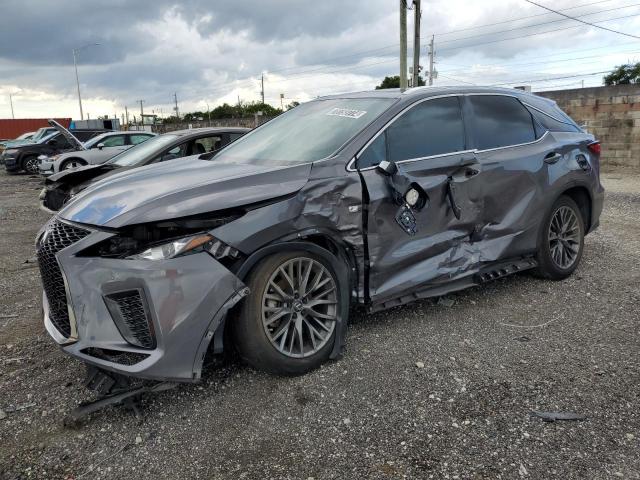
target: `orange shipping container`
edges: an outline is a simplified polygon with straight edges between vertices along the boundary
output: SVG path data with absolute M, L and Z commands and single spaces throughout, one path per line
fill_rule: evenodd
M 42 127 L 48 127 L 47 118 L 41 119 L 0 119 L 0 140 L 9 139 L 13 139 L 25 133 L 35 131 Z M 56 118 L 55 120 L 66 128 L 69 128 L 71 122 L 71 118 Z

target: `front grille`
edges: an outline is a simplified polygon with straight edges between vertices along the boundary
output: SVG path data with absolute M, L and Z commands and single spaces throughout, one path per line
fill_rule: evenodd
M 49 305 L 49 318 L 57 330 L 64 336 L 68 338 L 71 334 L 71 330 L 67 302 L 67 297 L 62 273 L 55 256 L 59 251 L 72 245 L 88 235 L 90 231 L 61 222 L 55 216 L 48 223 L 42 236 L 37 245 L 37 252 L 39 267 L 44 289 Z
M 148 349 L 155 348 L 155 339 L 145 306 L 140 290 L 135 289 L 111 294 L 106 296 L 108 306 L 118 326 L 126 340 L 135 345 Z

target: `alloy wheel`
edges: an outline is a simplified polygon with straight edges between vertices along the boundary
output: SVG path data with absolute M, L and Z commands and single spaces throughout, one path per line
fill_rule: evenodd
M 26 160 L 24 167 L 27 172 L 31 174 L 35 174 L 39 173 L 39 162 L 37 158 L 35 157 L 31 157 Z
M 289 357 L 300 358 L 309 357 L 323 348 L 332 336 L 337 318 L 337 289 L 335 280 L 327 268 L 316 260 L 305 257 L 298 257 L 285 262 L 273 271 L 262 296 L 262 323 L 266 334 L 271 344 L 282 354 Z
M 551 258 L 556 266 L 565 270 L 571 267 L 575 262 L 578 257 L 580 250 L 581 235 L 580 226 L 576 212 L 568 206 L 560 206 L 554 213 L 550 223 L 548 236 Z

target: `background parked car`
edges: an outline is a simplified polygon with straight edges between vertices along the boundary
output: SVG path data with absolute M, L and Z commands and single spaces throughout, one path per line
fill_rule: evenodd
M 57 211 L 72 197 L 83 190 L 92 183 L 119 171 L 179 158 L 199 154 L 207 158 L 213 155 L 223 147 L 250 131 L 248 128 L 199 128 L 172 132 L 158 136 L 121 153 L 101 165 L 90 165 L 62 171 L 49 177 L 45 181 L 45 187 L 40 195 L 41 205 L 46 211 Z
M 0 157 L 0 161 L 4 163 L 6 171 L 12 173 L 23 171 L 30 173 L 39 173 L 38 167 L 39 163 L 38 158 L 41 155 L 51 155 L 75 149 L 84 142 L 95 136 L 105 132 L 105 129 L 79 129 L 73 131 L 72 137 L 76 139 L 74 143 L 60 132 L 53 133 L 43 138 L 38 142 L 7 148 Z
M 84 150 L 78 150 L 57 154 L 49 157 L 44 155 L 39 157 L 39 170 L 42 175 L 51 175 L 58 172 L 86 165 L 97 165 L 103 163 L 122 152 L 155 136 L 155 133 L 134 131 L 132 132 L 108 132 L 94 137 L 84 143 Z
M 43 127 L 34 132 L 29 132 L 19 136 L 15 139 L 11 140 L 6 140 L 0 143 L 0 153 L 5 149 L 23 145 L 37 143 L 42 139 L 57 131 L 54 127 Z
M 26 132 L 14 139 L 5 139 L 1 141 L 0 142 L 0 152 L 2 152 L 6 147 L 6 145 L 11 143 L 25 141 L 30 141 L 32 137 L 36 134 L 35 130 L 34 132 Z

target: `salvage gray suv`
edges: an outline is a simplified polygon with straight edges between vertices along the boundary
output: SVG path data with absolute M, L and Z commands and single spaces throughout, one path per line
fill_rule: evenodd
M 329 96 L 298 106 L 246 135 L 211 158 L 166 162 L 116 174 L 87 188 L 44 226 L 37 238 L 46 327 L 65 352 L 101 369 L 148 379 L 194 381 L 200 378 L 205 353 L 233 346 L 251 366 L 282 374 L 301 374 L 342 353 L 350 307 L 359 306 L 371 312 L 451 292 L 529 269 L 548 279 L 564 279 L 576 269 L 583 253 L 584 236 L 598 226 L 604 192 L 599 180 L 599 143 L 550 101 L 516 90 L 475 88 L 417 88 L 405 92 L 390 90 Z

